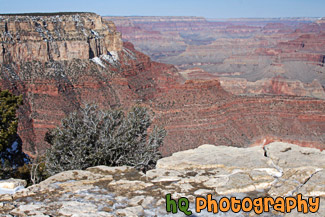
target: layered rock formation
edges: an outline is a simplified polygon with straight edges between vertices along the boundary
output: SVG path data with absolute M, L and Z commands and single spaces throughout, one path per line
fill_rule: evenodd
M 190 80 L 181 85 L 177 85 L 158 95 L 151 102 L 151 106 L 155 113 L 155 123 L 163 125 L 167 130 L 168 134 L 165 140 L 165 146 L 161 149 L 165 155 L 178 151 L 196 147 L 196 144 L 208 143 L 212 144 L 230 146 L 247 147 L 252 143 L 262 144 L 265 138 L 269 141 L 288 141 L 305 146 L 314 147 L 324 149 L 325 139 L 324 135 L 325 125 L 325 104 L 324 100 L 313 99 L 302 97 L 271 96 L 265 95 L 256 97 L 238 96 L 234 96 L 226 92 L 221 86 L 219 80 L 197 81 Z
M 23 150 L 32 155 L 44 152 L 48 146 L 44 139 L 45 132 L 59 125 L 61 119 L 84 103 L 97 103 L 102 108 L 122 108 L 126 110 L 132 105 L 139 103 L 152 109 L 155 114 L 153 123 L 167 128 L 165 143 L 161 150 L 165 156 L 174 152 L 196 147 L 200 144 L 228 145 L 246 147 L 253 143 L 261 143 L 266 137 L 268 141 L 290 141 L 301 145 L 324 148 L 325 140 L 325 100 L 288 96 L 234 96 L 223 89 L 224 80 L 215 80 L 218 76 L 204 71 L 196 70 L 178 73 L 177 69 L 170 65 L 154 62 L 149 57 L 137 51 L 130 42 L 121 43 L 121 39 L 112 22 L 102 20 L 99 16 L 89 13 L 74 13 L 70 14 L 52 14 L 2 15 L 0 19 L 0 28 L 2 50 L 0 87 L 9 89 L 18 94 L 23 94 L 24 104 L 19 111 L 19 134 L 23 141 Z M 300 91 L 300 95 L 311 94 L 316 97 L 322 97 L 322 91 L 313 89 L 320 84 L 309 85 L 297 83 L 285 85 L 280 78 L 277 80 L 265 81 L 265 88 L 257 88 L 248 84 L 243 90 L 239 89 L 238 93 L 250 91 L 265 94 L 286 92 L 288 94 Z M 190 18 L 187 24 L 177 24 L 173 28 L 192 29 L 201 29 L 210 23 L 201 18 L 197 21 Z M 232 44 L 234 49 L 242 44 Z M 165 18 L 170 22 L 174 22 L 172 18 Z M 273 84 L 272 88 L 266 87 L 269 83 Z M 226 85 L 227 90 L 232 88 Z
M 170 17 L 166 18 L 160 17 L 106 17 L 116 22 L 118 30 L 122 32 L 122 38 L 135 44 L 136 48 L 158 61 L 175 65 L 182 70 L 198 67 L 215 76 L 227 78 L 221 85 L 235 94 L 263 94 L 307 96 L 325 99 L 325 76 L 324 59 L 325 55 L 324 44 L 325 23 L 320 19 L 299 18 L 295 19 L 249 19 L 207 20 L 202 18 L 190 17 Z M 283 78 L 281 83 L 282 87 L 273 91 L 272 81 L 279 76 Z M 242 88 L 234 82 L 228 82 L 229 78 L 240 79 L 241 83 L 249 83 L 250 88 Z M 293 83 L 300 83 L 298 87 L 288 88 Z M 321 84 L 315 86 L 315 80 Z M 206 72 L 201 76 L 205 78 Z
M 189 209 L 196 216 L 317 216 L 325 216 L 325 211 L 323 203 L 325 198 L 325 153 L 315 149 L 301 147 L 286 143 L 272 143 L 264 147 L 239 148 L 222 146 L 204 145 L 198 148 L 182 152 L 175 153 L 170 157 L 164 158 L 158 161 L 157 168 L 144 174 L 129 167 L 113 167 L 100 166 L 89 168 L 85 171 L 77 170 L 64 172 L 53 176 L 39 184 L 27 188 L 12 195 L 0 195 L 0 213 L 4 216 L 136 216 L 168 216 L 172 213 L 167 213 L 165 195 L 170 193 L 173 199 L 177 200 L 181 197 L 187 197 L 191 204 Z M 243 212 L 235 213 L 231 212 L 214 214 L 208 213 L 206 209 L 196 214 L 194 206 L 195 197 L 200 196 L 206 197 L 210 193 L 214 199 L 219 200 L 222 196 L 230 197 L 234 196 L 241 199 L 248 196 L 252 198 L 261 197 L 284 197 L 302 194 L 303 198 L 312 197 L 320 197 L 320 204 L 318 212 L 309 214 L 298 213 L 296 208 L 289 213 L 285 214 L 275 211 L 270 207 L 270 211 L 258 215 L 253 212 L 247 213 Z M 185 216 L 180 210 L 175 216 Z
M 6 15 L 0 16 L 0 29 L 4 30 L 0 35 L 0 39 L 2 43 L 2 48 L 0 52 L 0 63 L 7 64 L 13 62 L 24 62 L 37 61 L 46 62 L 51 60 L 56 61 L 60 61 L 76 59 L 87 60 L 101 55 L 111 51 L 122 51 L 122 45 L 120 33 L 116 32 L 113 25 L 108 29 L 106 24 L 102 23 L 100 16 L 95 14 L 87 13 L 65 14 L 63 13 L 52 16 L 48 15 L 41 16 L 35 15 L 28 16 L 16 15 Z

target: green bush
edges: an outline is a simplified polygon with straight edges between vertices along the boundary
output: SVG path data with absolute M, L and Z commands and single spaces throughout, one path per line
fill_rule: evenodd
M 51 144 L 51 148 L 47 151 L 46 158 L 46 170 L 51 175 L 67 170 L 82 169 L 98 165 L 117 166 L 126 165 L 133 166 L 143 171 L 153 168 L 161 155 L 158 149 L 163 143 L 163 139 L 165 136 L 165 129 L 154 127 L 150 135 L 146 134 L 151 123 L 150 116 L 146 108 L 137 106 L 132 108 L 126 117 L 123 111 L 117 110 L 110 110 L 106 112 L 99 110 L 96 105 L 86 105 L 77 112 L 73 112 L 66 118 L 62 120 L 61 126 L 47 133 L 45 140 Z

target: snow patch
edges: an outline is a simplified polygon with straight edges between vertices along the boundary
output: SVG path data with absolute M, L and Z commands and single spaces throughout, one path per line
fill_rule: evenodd
M 110 64 L 114 64 L 115 63 L 112 57 L 113 56 L 105 55 L 100 56 L 102 57 L 102 59 L 110 63 Z
M 96 57 L 95 57 L 90 60 L 104 68 L 106 68 L 104 64 L 103 63 L 100 58 Z
M 85 29 L 82 29 L 83 34 L 87 37 L 88 37 L 88 34 L 87 34 Z
M 104 60 L 105 60 L 111 64 L 115 64 L 119 59 L 118 53 L 115 51 L 109 51 L 107 55 L 103 55 L 100 57 Z
M 278 170 L 274 168 L 258 168 L 253 170 L 265 172 L 271 176 L 278 178 L 280 178 L 282 175 L 282 173 Z
M 99 37 L 99 35 L 96 31 L 92 30 L 91 29 L 91 33 L 95 35 L 97 37 Z
M 114 61 L 118 61 L 119 59 L 119 57 L 117 51 L 109 51 L 111 52 L 107 52 L 113 57 Z

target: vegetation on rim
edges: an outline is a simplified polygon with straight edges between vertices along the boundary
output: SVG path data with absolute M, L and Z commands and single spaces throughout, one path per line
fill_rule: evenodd
M 151 124 L 149 112 L 146 108 L 138 106 L 133 107 L 126 116 L 122 110 L 116 110 L 102 111 L 95 105 L 86 105 L 78 111 L 71 113 L 68 117 L 62 120 L 61 126 L 48 132 L 45 139 L 51 144 L 51 148 L 47 151 L 46 158 L 46 170 L 51 175 L 67 170 L 80 169 L 85 169 L 92 166 L 101 165 L 114 166 L 129 165 L 143 171 L 153 168 L 161 155 L 158 149 L 163 144 L 163 140 L 167 132 L 162 128 L 154 127 L 149 136 L 147 131 Z
M 12 177 L 19 178 L 26 175 L 21 175 L 18 168 L 22 166 L 29 161 L 28 157 L 22 151 L 22 142 L 20 138 L 17 133 L 18 119 L 16 113 L 18 108 L 22 103 L 22 96 L 16 96 L 7 90 L 0 90 L 0 179 L 4 179 Z
M 7 90 L 3 90 L 5 91 L 0 91 L 0 152 L 4 151 L 7 148 L 17 139 L 17 135 L 18 119 L 16 115 L 16 112 L 18 108 L 22 103 L 22 96 L 16 96 L 12 94 Z

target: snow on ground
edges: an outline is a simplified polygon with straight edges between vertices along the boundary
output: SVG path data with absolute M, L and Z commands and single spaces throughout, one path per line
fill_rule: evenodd
M 109 53 L 112 57 L 114 61 L 118 61 L 119 59 L 117 51 L 110 51 Z
M 95 57 L 90 60 L 104 68 L 107 68 L 105 66 L 99 57 Z
M 92 30 L 91 29 L 91 33 L 95 35 L 97 37 L 99 37 L 99 35 L 96 31 Z
M 111 51 L 110 53 L 109 51 L 107 55 L 103 55 L 100 57 L 104 60 L 105 60 L 111 64 L 115 64 L 119 59 L 118 54 L 116 51 Z

